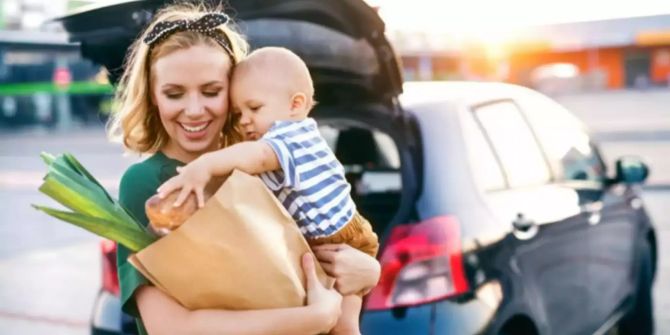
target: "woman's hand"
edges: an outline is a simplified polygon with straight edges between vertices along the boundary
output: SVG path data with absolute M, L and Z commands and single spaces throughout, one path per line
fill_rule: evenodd
M 374 258 L 346 244 L 328 244 L 324 245 L 316 246 L 312 248 L 317 258 L 328 275 L 336 279 L 335 288 L 343 295 L 348 295 L 369 290 L 376 285 L 379 279 L 381 270 L 379 262 Z
M 317 276 L 315 269 L 314 257 L 311 254 L 307 253 L 302 256 L 302 265 L 306 277 L 307 299 L 308 307 L 312 309 L 315 317 L 323 321 L 324 327 L 323 332 L 327 332 L 334 327 L 341 314 L 341 309 L 342 297 L 334 288 L 328 289 L 322 285 Z

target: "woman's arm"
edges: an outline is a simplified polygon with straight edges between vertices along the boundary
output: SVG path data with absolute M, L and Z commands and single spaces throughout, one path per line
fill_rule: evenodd
M 335 288 L 343 295 L 348 295 L 363 291 L 368 291 L 377 285 L 380 277 L 381 269 L 379 262 L 374 258 L 346 244 L 328 244 L 312 247 L 316 257 L 328 275 L 336 279 Z
M 143 322 L 149 334 L 242 334 L 305 334 L 310 335 L 329 331 L 335 324 L 340 314 L 341 296 L 332 289 L 327 289 L 321 285 L 316 276 L 313 258 L 307 253 L 303 258 L 303 266 L 307 280 L 307 295 L 308 305 L 303 307 L 261 310 L 238 311 L 220 310 L 203 310 L 189 311 L 155 287 L 144 286 L 137 290 L 135 296 Z
M 136 297 L 144 325 L 149 334 L 287 334 L 298 334 L 313 335 L 326 330 L 323 316 L 318 316 L 315 310 L 309 306 L 283 309 L 239 311 L 219 310 L 203 310 L 189 311 L 180 305 L 155 287 L 144 286 L 136 292 Z

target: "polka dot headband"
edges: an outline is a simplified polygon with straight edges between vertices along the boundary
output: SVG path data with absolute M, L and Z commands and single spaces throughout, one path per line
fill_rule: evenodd
M 189 31 L 198 32 L 213 38 L 218 43 L 222 46 L 234 64 L 233 53 L 231 49 L 231 44 L 227 35 L 217 28 L 221 25 L 225 24 L 229 21 L 229 17 L 223 13 L 208 13 L 195 20 L 187 20 L 163 21 L 156 24 L 142 41 L 151 48 L 159 44 L 171 35 L 178 32 Z

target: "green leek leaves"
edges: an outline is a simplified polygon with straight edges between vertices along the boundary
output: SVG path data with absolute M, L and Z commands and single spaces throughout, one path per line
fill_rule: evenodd
M 155 241 L 156 237 L 140 224 L 133 217 L 118 201 L 114 200 L 96 179 L 70 154 L 65 154 L 55 157 L 47 153 L 42 153 L 41 157 L 48 167 L 48 171 L 39 190 L 59 203 L 71 210 L 71 212 L 59 210 L 43 206 L 33 205 L 33 207 L 44 212 L 49 215 L 82 228 L 102 237 L 116 241 L 134 252 L 138 251 Z

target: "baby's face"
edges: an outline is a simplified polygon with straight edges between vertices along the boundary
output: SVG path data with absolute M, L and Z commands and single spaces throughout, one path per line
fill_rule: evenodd
M 275 121 L 286 120 L 290 120 L 291 101 L 291 97 L 282 85 L 281 80 L 273 80 L 269 78 L 263 78 L 256 73 L 248 72 L 233 77 L 231 81 L 231 101 L 234 113 L 238 114 L 240 127 L 244 135 L 247 140 L 256 140 L 263 136 L 270 128 Z

